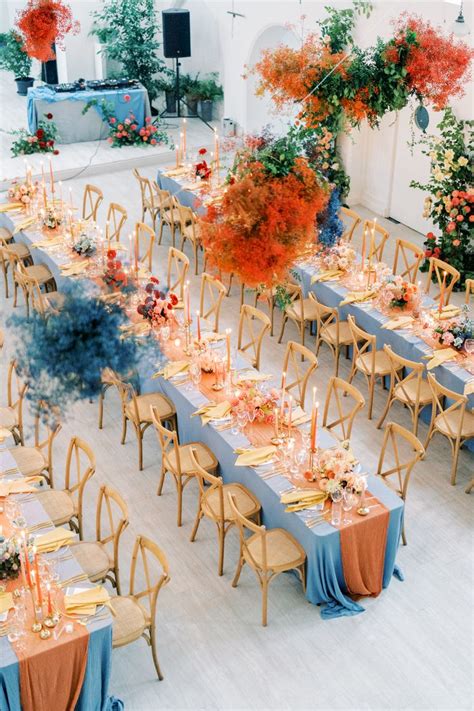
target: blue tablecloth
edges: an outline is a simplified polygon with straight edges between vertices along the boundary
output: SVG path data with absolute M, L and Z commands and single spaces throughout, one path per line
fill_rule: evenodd
M 192 208 L 198 213 L 202 213 L 206 211 L 206 208 L 201 204 L 201 200 L 191 191 L 183 189 L 181 185 L 176 179 L 166 176 L 160 171 L 157 172 L 157 184 L 161 189 L 169 191 L 172 195 L 176 195 L 182 205 Z
M 150 115 L 150 107 L 147 90 L 143 87 L 115 90 L 88 90 L 72 92 L 57 93 L 45 86 L 29 88 L 27 99 L 28 127 L 31 132 L 36 132 L 38 125 L 38 121 L 44 119 L 44 102 L 49 105 L 47 110 L 53 114 L 53 121 L 57 123 L 60 136 L 59 143 L 68 143 L 72 142 L 66 132 L 71 131 L 76 140 L 94 140 L 89 134 L 81 139 L 77 137 L 77 132 L 81 129 L 80 125 L 61 125 L 59 113 L 52 104 L 58 104 L 58 110 L 64 102 L 79 102 L 80 111 L 87 102 L 94 99 L 99 102 L 88 111 L 95 112 L 102 120 L 103 118 L 100 102 L 104 99 L 112 105 L 114 115 L 119 122 L 125 120 L 132 111 L 135 116 L 136 122 L 141 128 L 144 124 L 146 115 Z M 70 124 L 86 124 L 88 115 L 83 116 L 75 111 L 71 118 Z M 108 131 L 107 127 L 99 123 L 99 129 L 104 127 Z M 130 100 L 126 101 L 124 96 L 129 96 Z M 99 133 L 95 138 L 101 137 Z M 97 128 L 91 127 L 97 132 Z

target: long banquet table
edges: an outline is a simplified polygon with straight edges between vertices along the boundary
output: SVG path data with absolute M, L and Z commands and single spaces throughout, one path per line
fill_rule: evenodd
M 96 620 L 92 618 L 87 627 L 89 634 L 86 669 L 81 692 L 74 711 L 117 711 L 122 707 L 121 702 L 107 695 L 111 668 L 112 640 L 112 626 L 110 613 Z M 0 636 L 0 710 L 5 711 L 21 711 L 20 686 L 20 663 L 14 648 L 6 636 Z M 51 524 L 40 529 L 42 534 L 55 528 L 36 496 L 16 497 L 21 503 L 24 517 L 30 527 L 40 523 Z M 58 557 L 58 572 L 61 581 L 84 572 L 74 557 L 64 559 L 65 548 L 61 548 L 58 553 L 46 553 L 45 557 Z M 60 646 L 63 655 L 54 654 L 56 669 L 54 675 L 58 684 L 65 669 L 62 665 L 68 665 L 69 661 L 70 638 L 65 631 L 60 638 Z M 10 452 L 4 446 L 0 451 L 0 472 L 9 471 L 9 478 L 19 477 L 20 473 Z M 40 662 L 46 667 L 51 666 L 50 658 L 51 644 L 48 639 L 41 643 L 41 655 L 45 658 Z M 80 587 L 89 587 L 88 581 L 81 581 Z M 73 546 L 68 550 L 73 552 Z M 58 666 L 58 657 L 61 661 Z

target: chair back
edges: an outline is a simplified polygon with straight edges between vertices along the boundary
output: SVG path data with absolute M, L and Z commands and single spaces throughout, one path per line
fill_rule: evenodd
M 381 262 L 382 260 L 385 244 L 389 236 L 389 233 L 375 221 L 365 220 L 363 226 L 363 243 L 367 249 L 364 250 L 367 258 Z
M 227 495 L 232 514 L 239 531 L 241 547 L 246 552 L 247 558 L 251 565 L 256 570 L 261 570 L 265 573 L 268 569 L 267 560 L 266 529 L 264 525 L 260 526 L 244 516 L 237 507 L 237 503 L 235 497 L 229 492 Z M 261 564 L 257 563 L 248 546 L 248 540 L 245 534 L 246 529 L 254 535 L 259 536 L 261 548 Z
M 177 432 L 174 430 L 170 430 L 164 427 L 161 422 L 158 410 L 153 406 L 151 406 L 151 419 L 157 435 L 160 446 L 162 459 L 162 465 L 169 471 L 179 477 L 182 475 L 180 452 Z M 170 454 L 173 450 L 174 454 L 174 462 L 171 461 Z
M 151 183 L 149 179 L 141 175 L 140 174 L 137 169 L 133 169 L 133 173 L 138 182 L 141 194 L 141 198 L 142 210 L 149 207 L 153 210 L 156 209 L 155 202 L 155 198 Z
M 360 217 L 358 213 L 351 209 L 341 206 L 340 211 L 340 216 L 344 224 L 344 231 L 340 239 L 349 243 L 351 242 L 355 231 L 357 227 L 361 222 L 362 218 Z
M 260 310 L 247 304 L 243 304 L 240 310 L 240 314 L 238 332 L 238 350 L 243 354 L 250 355 L 252 363 L 257 370 L 259 370 L 262 344 L 265 333 L 270 330 L 271 326 L 270 318 Z
M 183 301 L 184 295 L 184 288 L 190 264 L 189 259 L 183 252 L 171 246 L 168 251 L 167 280 L 167 286 L 169 290 L 176 294 L 181 301 Z
M 420 264 L 423 258 L 423 250 L 413 243 L 403 239 L 397 238 L 396 245 L 393 268 L 393 274 L 397 275 L 400 261 L 400 276 L 415 285 Z
M 121 399 L 122 411 L 124 415 L 128 405 L 130 405 L 129 413 L 131 419 L 135 425 L 140 425 L 140 418 L 137 398 L 135 390 L 131 383 L 122 381 L 114 372 L 110 379 L 117 389 Z
M 160 211 L 161 212 L 168 210 L 175 207 L 176 203 L 170 191 L 161 189 L 155 181 L 153 183 L 153 189 L 154 189 Z
M 40 451 L 45 459 L 49 474 L 49 485 L 54 489 L 53 466 L 53 444 L 62 427 L 56 416 L 56 412 L 50 414 L 50 410 L 48 406 L 44 401 L 40 401 L 37 405 L 34 421 L 34 445 L 37 450 Z
M 128 217 L 127 212 L 120 204 L 112 202 L 109 206 L 106 221 L 106 238 L 108 243 L 115 241 L 119 242 L 122 229 Z
M 96 539 L 104 546 L 112 542 L 114 564 L 117 570 L 119 559 L 118 553 L 120 538 L 122 534 L 129 524 L 129 514 L 127 505 L 121 495 L 114 489 L 103 484 L 100 488 L 97 501 L 96 516 Z
M 27 388 L 27 384 L 22 382 L 17 371 L 17 363 L 16 359 L 12 359 L 9 364 L 7 379 L 7 403 L 8 407 L 16 411 L 17 421 L 20 432 L 22 432 L 23 422 L 23 403 Z
M 135 253 L 137 256 L 139 263 L 144 265 L 149 272 L 152 272 L 153 249 L 155 238 L 155 234 L 154 230 L 143 222 L 137 222 L 135 226 L 134 238 L 135 244 Z
M 178 202 L 177 205 L 181 232 L 183 233 L 186 227 L 194 224 L 195 220 L 195 216 L 193 210 L 188 206 L 183 205 Z
M 393 393 L 395 388 L 403 394 L 406 402 L 419 403 L 423 379 L 423 375 L 425 371 L 425 364 L 407 359 L 395 353 L 392 349 L 390 345 L 385 344 L 384 349 L 390 361 L 391 372 L 390 373 L 391 380 L 390 387 L 390 392 Z M 414 395 L 411 387 L 414 383 Z
M 217 278 L 203 271 L 201 276 L 200 299 L 200 314 L 202 318 L 208 320 L 212 317 L 215 321 L 211 325 L 214 332 L 218 333 L 220 312 L 222 301 L 226 293 L 226 288 Z
M 92 184 L 87 184 L 84 189 L 82 212 L 82 219 L 97 221 L 97 215 L 98 209 L 103 199 L 103 194 L 101 190 Z
M 323 339 L 324 333 L 330 326 L 335 325 L 336 327 L 336 348 L 339 343 L 339 329 L 340 319 L 338 307 L 333 307 L 327 306 L 321 303 L 313 292 L 309 292 L 309 296 L 315 303 L 317 307 L 316 313 L 317 335 L 317 340 Z
M 295 400 L 304 410 L 306 392 L 308 381 L 312 374 L 318 366 L 318 361 L 316 356 L 311 350 L 300 344 L 294 341 L 289 341 L 286 348 L 282 370 L 286 373 L 286 384 L 285 389 L 288 393 L 297 388 L 297 394 L 293 395 Z M 304 362 L 301 361 L 304 357 Z
M 224 491 L 222 479 L 206 471 L 198 462 L 198 453 L 196 449 L 192 448 L 190 454 L 194 474 L 198 482 L 199 490 L 199 498 L 200 504 L 207 499 L 207 507 L 216 521 L 224 522 L 225 518 L 224 509 Z M 211 496 L 215 492 L 217 492 L 217 507 L 212 505 Z
M 353 424 L 357 412 L 363 408 L 365 404 L 365 399 L 356 387 L 339 377 L 333 376 L 329 381 L 325 403 L 323 417 L 323 427 L 332 432 L 338 428 L 341 430 L 341 437 L 337 432 L 333 432 L 341 441 L 350 440 Z M 329 421 L 329 410 L 331 405 L 334 405 L 337 413 L 336 419 Z
M 397 423 L 390 422 L 385 426 L 381 452 L 379 459 L 377 471 L 377 475 L 384 479 L 396 474 L 397 479 L 397 492 L 405 501 L 412 470 L 417 462 L 424 457 L 425 449 L 417 437 L 411 432 Z M 392 461 L 394 460 L 394 466 L 387 465 L 385 460 L 390 451 Z M 402 445 L 407 452 L 400 453 Z
M 458 439 L 462 432 L 465 413 L 468 402 L 467 396 L 456 392 L 449 389 L 440 384 L 432 374 L 428 373 L 427 378 L 433 394 L 432 415 L 431 422 L 436 424 L 435 420 L 443 421 L 443 432 L 451 439 Z M 458 425 L 457 429 L 452 425 L 455 423 Z M 451 402 L 450 406 L 446 402 Z M 455 417 L 451 417 L 454 413 Z
M 168 562 L 164 553 L 157 544 L 144 536 L 138 535 L 135 542 L 132 556 L 130 576 L 130 594 L 143 609 L 148 620 L 152 627 L 152 637 L 154 634 L 156 608 L 158 595 L 162 587 L 170 581 Z M 139 570 L 144 580 L 143 587 L 137 581 Z
M 348 321 L 352 336 L 353 342 L 353 364 L 359 359 L 359 368 L 367 375 L 372 375 L 375 371 L 376 343 L 376 336 L 369 333 L 360 328 L 356 323 L 354 318 L 352 315 L 348 315 Z M 362 359 L 361 356 L 369 353 L 372 355 L 370 359 Z M 370 368 L 367 367 L 366 360 L 369 360 L 370 364 Z
M 77 437 L 72 437 L 69 444 L 66 461 L 65 484 L 65 488 L 74 498 L 77 497 L 77 509 L 79 521 L 82 519 L 82 513 L 84 489 L 87 482 L 94 474 L 96 469 L 96 461 L 94 453 L 88 444 L 83 440 Z
M 466 279 L 465 282 L 465 303 L 468 304 L 470 303 L 471 299 L 474 295 L 474 279 Z
M 453 288 L 456 283 L 460 278 L 460 272 L 449 264 L 434 257 L 430 257 L 429 262 L 430 266 L 428 272 L 425 293 L 429 294 L 433 284 L 436 290 L 433 298 L 438 302 L 441 297 L 441 291 L 443 291 L 443 305 L 445 306 L 449 304 L 450 299 Z
M 287 282 L 284 287 L 289 299 L 285 308 L 285 313 L 289 316 L 295 318 L 300 322 L 304 321 L 304 304 L 302 287 L 298 284 Z

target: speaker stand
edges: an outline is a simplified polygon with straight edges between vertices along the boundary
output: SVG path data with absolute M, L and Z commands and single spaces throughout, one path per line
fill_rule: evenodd
M 176 76 L 175 83 L 176 113 L 169 113 L 165 108 L 160 114 L 160 118 L 181 118 L 181 102 L 189 110 L 189 106 L 185 100 L 186 99 L 180 97 L 180 69 L 181 64 L 178 57 L 176 59 L 176 67 L 175 72 Z M 205 120 L 197 113 L 188 115 L 187 118 L 199 118 L 210 130 L 214 132 L 214 127 Z

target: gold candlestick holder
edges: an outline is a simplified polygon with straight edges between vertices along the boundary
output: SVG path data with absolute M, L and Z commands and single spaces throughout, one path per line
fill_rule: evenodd
M 214 366 L 215 380 L 214 384 L 212 386 L 213 391 L 220 391 L 224 389 L 226 385 L 225 384 L 225 380 L 223 370 L 223 365 L 220 361 L 216 361 Z
M 34 633 L 39 633 L 42 631 L 43 627 L 41 620 L 42 612 L 42 607 L 37 606 L 34 594 L 33 586 L 30 587 L 30 592 L 32 600 L 33 611 L 34 615 L 34 620 L 30 630 Z
M 361 516 L 365 516 L 369 514 L 369 509 L 366 505 L 365 500 L 366 488 L 364 487 L 362 491 L 360 496 L 359 507 L 356 512 Z
M 185 347 L 183 351 L 185 355 L 189 356 L 192 354 L 191 341 L 191 334 L 190 330 L 191 322 L 189 321 L 185 321 L 184 323 L 185 337 Z

